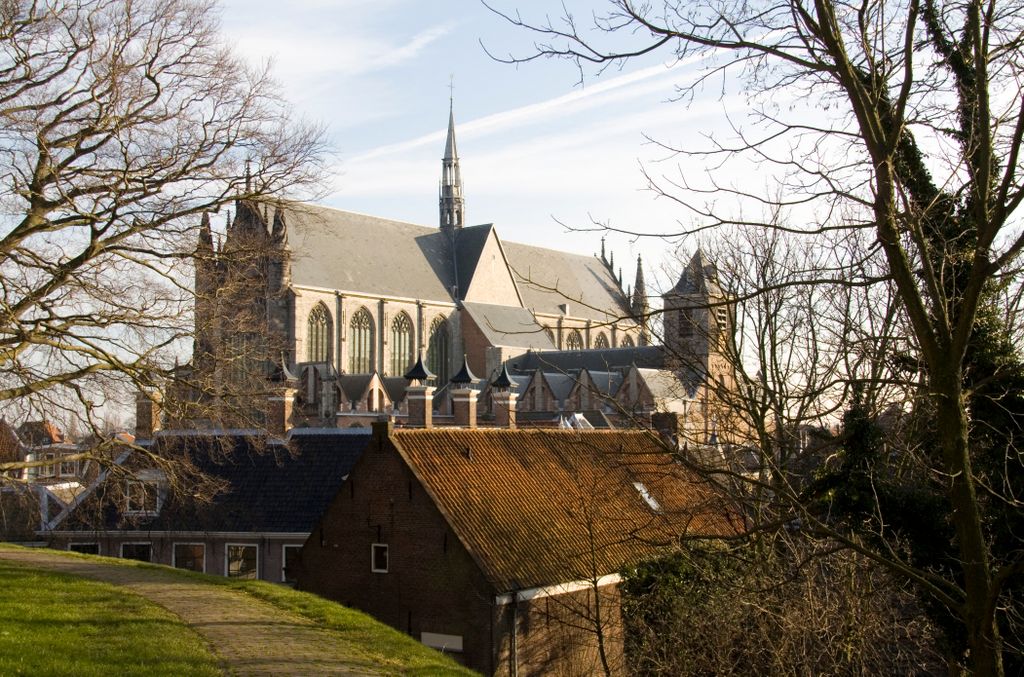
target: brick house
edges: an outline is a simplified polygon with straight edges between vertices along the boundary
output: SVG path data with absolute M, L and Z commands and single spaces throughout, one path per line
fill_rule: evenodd
M 622 673 L 622 640 L 618 630 L 617 573 L 623 566 L 677 542 L 679 536 L 736 533 L 741 524 L 712 487 L 678 465 L 651 434 L 641 431 L 580 431 L 450 428 L 398 429 L 385 422 L 375 424 L 370 444 L 303 547 L 297 586 L 364 611 L 436 648 L 451 652 L 466 665 L 485 674 L 514 675 L 563 673 L 590 674 L 606 662 L 615 673 Z
M 110 556 L 139 559 L 212 574 L 261 579 L 274 582 L 292 582 L 288 565 L 369 442 L 369 431 L 297 429 L 284 441 L 243 434 L 160 433 L 152 441 L 158 454 L 184 454 L 217 488 L 203 501 L 171 492 L 160 471 L 135 468 L 125 473 L 105 472 L 81 497 L 39 532 L 54 547 Z M 118 459 L 123 467 L 131 464 L 129 453 Z

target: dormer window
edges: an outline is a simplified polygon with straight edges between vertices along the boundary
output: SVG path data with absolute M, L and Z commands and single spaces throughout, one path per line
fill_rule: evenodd
M 159 488 L 156 482 L 140 480 L 127 480 L 125 489 L 126 507 L 125 512 L 129 515 L 155 515 L 159 513 L 160 504 L 159 497 Z

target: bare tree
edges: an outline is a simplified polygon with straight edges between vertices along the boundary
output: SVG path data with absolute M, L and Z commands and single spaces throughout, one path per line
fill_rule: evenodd
M 945 510 L 954 528 L 959 570 L 945 576 L 911 565 L 896 550 L 848 543 L 915 583 L 963 625 L 969 649 L 968 664 L 977 675 L 1003 674 L 1003 643 L 996 613 L 1005 603 L 1005 586 L 1024 570 L 1020 545 L 994 558 L 991 532 L 986 528 L 982 506 L 989 502 L 1022 507 L 1011 483 L 993 483 L 976 472 L 978 457 L 970 400 L 974 387 L 967 360 L 981 315 L 989 311 L 995 284 L 1015 275 L 1024 240 L 1016 214 L 1024 195 L 1018 170 L 1024 129 L 1020 64 L 1023 17 L 1019 2 L 901 0 L 895 3 L 844 3 L 831 0 L 748 3 L 729 0 L 700 2 L 611 0 L 583 27 L 569 11 L 556 20 L 531 24 L 519 15 L 503 14 L 508 20 L 541 36 L 533 51 L 514 62 L 557 56 L 600 68 L 663 49 L 675 59 L 704 54 L 708 68 L 680 90 L 683 97 L 696 97 L 712 75 L 741 74 L 752 95 L 751 113 L 758 125 L 737 131 L 736 142 L 716 139 L 706 151 L 682 153 L 724 162 L 743 155 L 778 171 L 778 185 L 763 195 L 710 173 L 709 184 L 699 185 L 689 175 L 658 182 L 688 212 L 689 232 L 746 221 L 721 196 L 760 203 L 769 217 L 754 220 L 760 226 L 815 238 L 831 232 L 863 232 L 871 244 L 870 257 L 881 269 L 908 328 L 938 451 L 928 472 L 944 485 Z M 856 261 L 839 261 L 829 276 L 836 284 L 868 284 Z M 774 105 L 786 91 L 798 97 L 811 114 L 798 117 Z M 1003 453 L 1009 472 L 1021 472 L 1013 447 Z M 817 284 L 821 276 L 816 273 L 788 284 Z
M 254 204 L 286 194 L 298 198 L 315 188 L 323 173 L 323 130 L 294 119 L 265 68 L 251 68 L 234 55 L 219 35 L 215 4 L 205 0 L 48 0 L 41 2 L 3 2 L 0 11 L 0 406 L 13 414 L 33 413 L 51 418 L 79 417 L 84 427 L 98 433 L 105 413 L 134 399 L 135 390 L 161 391 L 173 378 L 178 357 L 191 349 L 194 327 L 192 261 L 204 214 L 220 211 L 240 198 Z

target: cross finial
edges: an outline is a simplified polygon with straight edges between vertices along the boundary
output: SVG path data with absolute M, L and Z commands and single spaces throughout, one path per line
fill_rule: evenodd
M 450 74 L 450 81 L 449 85 L 450 95 L 450 103 L 453 103 L 454 93 L 454 74 Z

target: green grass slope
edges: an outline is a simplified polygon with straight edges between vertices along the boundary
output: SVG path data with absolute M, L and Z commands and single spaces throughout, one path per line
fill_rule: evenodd
M 365 614 L 310 594 L 272 583 L 233 579 L 179 570 L 161 565 L 60 551 L 46 551 L 60 556 L 87 560 L 119 567 L 137 567 L 155 571 L 172 578 L 185 578 L 197 584 L 228 587 L 269 604 L 286 614 L 301 616 L 336 634 L 338 647 L 356 663 L 372 666 L 383 673 L 419 677 L 458 675 L 469 677 L 477 674 L 444 655 Z M 35 593 L 26 594 L 21 582 L 0 580 L 3 592 L 0 603 L 0 674 L 74 674 L 78 675 L 143 674 L 124 671 L 119 660 L 111 663 L 117 670 L 89 672 L 51 672 L 45 669 L 20 673 L 3 661 L 8 653 L 3 632 L 19 612 L 12 606 L 18 599 L 30 606 L 40 604 Z M 154 617 L 170 624 L 176 623 L 187 636 L 194 636 L 191 630 L 161 608 L 115 586 L 91 582 L 84 579 L 21 569 L 21 575 L 36 575 L 48 580 L 72 581 L 110 591 L 114 598 L 153 607 Z M 66 631 L 59 620 L 57 610 L 53 609 L 19 632 L 43 635 L 27 649 L 31 654 L 51 652 L 52 638 Z M 220 674 L 203 672 L 205 663 L 196 657 L 196 667 L 174 668 L 175 660 L 183 660 L 176 648 L 167 658 L 169 667 L 164 673 L 150 669 L 154 662 L 147 662 L 146 675 Z M 115 627 L 118 619 L 135 618 L 130 610 L 111 606 L 111 611 L 97 621 L 97 627 Z M 64 588 L 46 585 L 53 593 L 49 606 L 65 606 Z M 164 630 L 151 627 L 142 631 L 160 639 L 158 644 L 164 645 Z M 124 643 L 118 641 L 111 651 L 124 651 L 124 646 L 135 641 L 129 637 Z M 106 637 L 109 633 L 100 631 L 91 637 Z M 104 597 L 98 595 L 96 604 L 105 605 Z M 18 569 L 0 560 L 5 569 Z M 0 543 L 0 549 L 19 547 Z M 210 666 L 216 666 L 215 658 L 202 658 L 211 661 Z M 84 627 L 90 626 L 87 619 L 81 622 Z M 72 643 L 77 647 L 81 641 L 80 637 Z M 203 652 L 201 639 L 195 638 Z
M 0 561 L 0 675 L 72 675 L 84 677 L 115 675 L 138 676 L 221 675 L 218 661 L 208 650 L 203 640 L 171 613 L 139 596 L 112 585 L 71 576 L 28 568 Z

